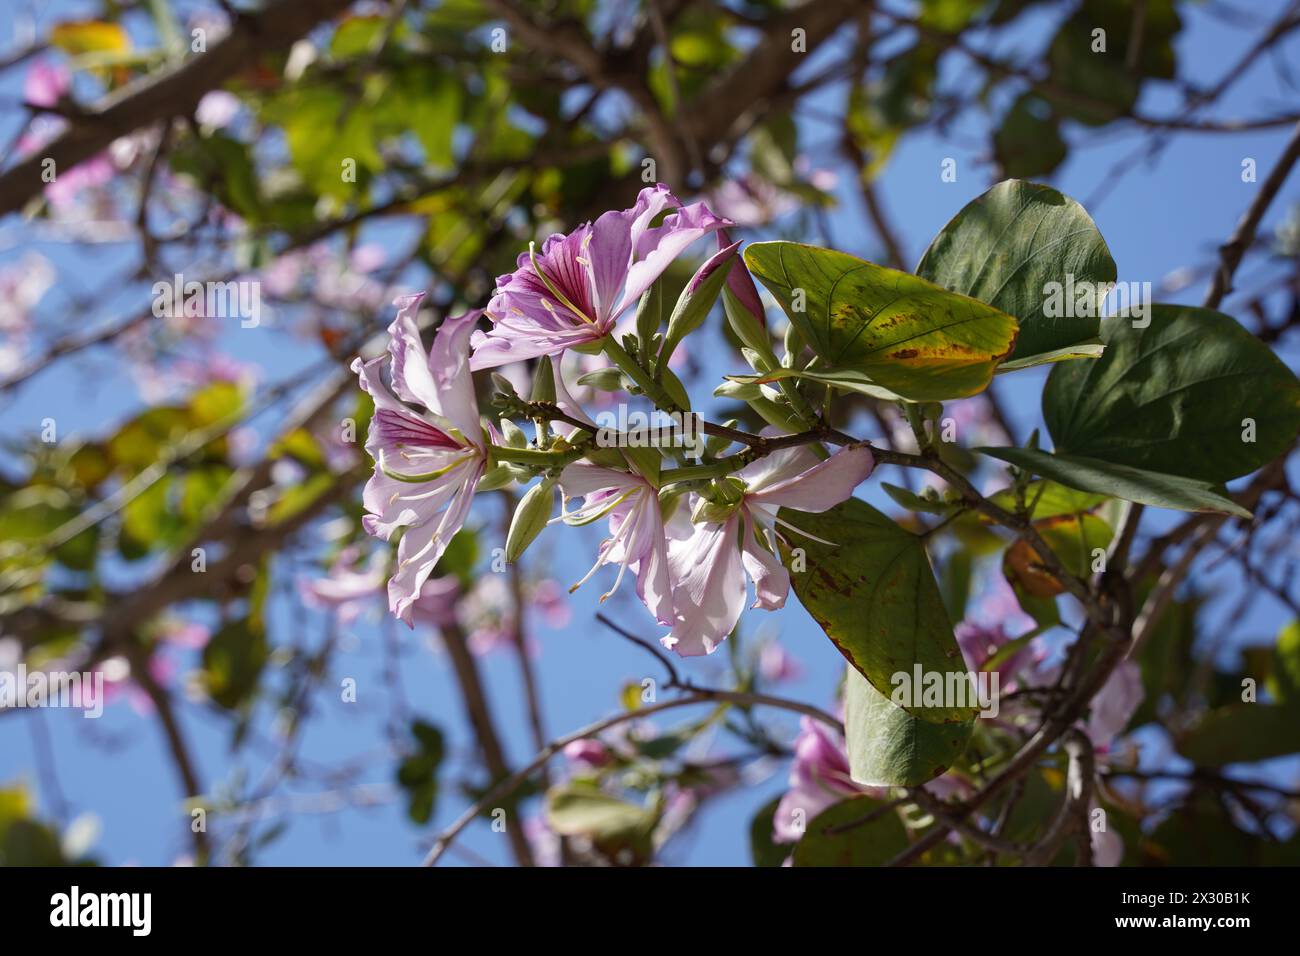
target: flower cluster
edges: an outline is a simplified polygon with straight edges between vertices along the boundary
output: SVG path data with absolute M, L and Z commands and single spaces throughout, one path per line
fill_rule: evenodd
M 700 203 L 684 205 L 663 185 L 643 189 L 632 209 L 610 212 L 519 256 L 516 271 L 500 277 L 486 309 L 443 321 L 426 353 L 417 321 L 420 296 L 401 298 L 387 357 L 353 363 L 376 407 L 366 446 L 376 465 L 364 494 L 366 531 L 385 540 L 400 537 L 396 569 L 388 583 L 389 609 L 409 625 L 421 589 L 467 515 L 476 490 L 540 476 L 516 512 L 506 553 L 513 559 L 548 522 L 577 526 L 607 519 L 610 532 L 583 583 L 607 565 L 618 567 L 608 598 L 631 572 L 639 599 L 667 632 L 662 643 L 683 656 L 709 654 L 731 633 L 743 611 L 752 580 L 756 609 L 782 608 L 791 585 L 778 544 L 801 532 L 779 516 L 780 507 L 819 513 L 847 499 L 875 465 L 869 447 L 849 447 L 833 454 L 814 444 L 783 445 L 777 440 L 791 428 L 766 430 L 762 444 L 725 457 L 706 447 L 702 458 L 683 460 L 680 449 L 604 447 L 594 443 L 598 429 L 575 400 L 560 369 L 565 352 L 603 353 L 613 364 L 607 370 L 665 412 L 683 412 L 689 401 L 668 366 L 674 347 L 704 320 L 726 285 L 727 311 L 766 337 L 760 299 L 725 230 L 731 224 Z M 512 421 L 482 425 L 471 372 L 538 359 L 531 401 L 523 404 L 508 381 L 499 379 L 520 416 L 549 422 L 530 446 Z M 656 284 L 672 262 L 696 241 L 711 234 L 719 246 L 686 286 L 665 331 L 643 320 L 639 306 L 657 293 Z M 552 516 L 556 487 L 563 497 L 559 515 Z M 380 377 L 385 362 L 390 366 L 391 388 Z M 481 315 L 492 324 L 487 332 L 475 328 Z

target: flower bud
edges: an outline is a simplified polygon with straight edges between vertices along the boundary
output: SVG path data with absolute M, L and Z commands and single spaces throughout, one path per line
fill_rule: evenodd
M 700 267 L 683 290 L 670 317 L 664 343 L 659 355 L 658 368 L 664 369 L 680 341 L 701 325 L 717 300 L 726 278 L 735 260 L 739 241 L 717 252 Z
M 554 504 L 554 479 L 544 478 L 526 493 L 520 501 L 513 515 L 506 541 L 506 560 L 512 562 L 517 561 L 550 520 Z
M 539 359 L 533 378 L 530 394 L 530 401 L 535 402 L 555 403 L 556 399 L 556 392 L 552 362 L 550 356 L 543 356 Z

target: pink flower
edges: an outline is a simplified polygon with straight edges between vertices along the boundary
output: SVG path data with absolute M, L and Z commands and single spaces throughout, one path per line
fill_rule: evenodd
M 0 267 L 0 373 L 6 373 L 19 366 L 27 348 L 27 340 L 33 327 L 33 310 L 57 279 L 55 269 L 45 257 L 36 252 L 26 252 L 20 260 Z
M 308 606 L 323 609 L 332 609 L 339 623 L 345 626 L 352 623 L 384 589 L 386 574 L 383 555 L 376 552 L 364 566 L 358 567 L 356 563 L 358 557 L 357 548 L 351 547 L 343 550 L 331 566 L 326 577 L 299 581 L 299 592 Z
M 553 629 L 561 629 L 567 626 L 573 616 L 563 588 L 552 578 L 544 578 L 535 582 L 531 587 L 528 595 L 530 608 L 538 611 L 546 625 Z
M 480 313 L 472 312 L 443 322 L 427 355 L 423 348 L 416 319 L 422 294 L 397 298 L 398 315 L 390 327 L 391 393 L 379 377 L 383 357 L 363 363 L 358 357 L 351 366 L 376 403 L 366 447 L 377 464 L 362 497 L 368 513 L 362 523 L 368 533 L 387 540 L 402 528 L 397 567 L 388 585 L 389 610 L 412 627 L 412 606 L 448 544 L 466 520 L 478 481 L 485 471 L 488 455 L 468 363 L 468 338 Z M 410 406 L 416 403 L 424 406 L 423 412 Z
M 453 575 L 444 575 L 436 578 L 430 578 L 421 589 L 420 595 L 412 606 L 416 620 L 436 628 L 443 628 L 455 623 L 457 605 L 461 595 L 460 581 Z
M 42 60 L 36 60 L 28 70 L 24 78 L 23 87 L 23 98 L 26 103 L 47 109 L 55 106 L 71 90 L 71 74 L 65 67 Z
M 1135 661 L 1128 660 L 1121 663 L 1110 675 L 1092 700 L 1085 731 L 1097 750 L 1107 750 L 1113 742 L 1123 731 L 1144 699 L 1145 694 L 1140 669 Z
M 802 676 L 803 670 L 799 663 L 786 651 L 779 641 L 771 640 L 764 644 L 760 651 L 758 661 L 758 674 L 768 683 L 777 683 L 797 680 Z
M 765 311 L 752 276 L 747 267 L 742 256 L 738 256 L 727 276 L 726 287 L 742 307 L 748 311 L 759 325 L 766 326 Z M 719 229 L 717 233 L 718 249 L 723 250 L 731 244 L 727 230 Z
M 962 620 L 954 628 L 954 633 L 968 668 L 973 671 L 983 670 L 986 663 L 1011 640 L 1001 623 L 990 626 L 984 626 L 969 620 Z M 996 669 L 1003 690 L 1012 689 L 1011 681 L 1023 665 L 1032 658 L 1032 648 L 1027 644 L 1012 652 Z
M 794 843 L 800 839 L 811 821 L 823 811 L 843 799 L 870 791 L 852 782 L 847 754 L 842 736 L 818 721 L 804 715 L 800 720 L 800 732 L 795 742 L 794 757 L 789 776 L 789 789 L 781 799 L 774 816 L 773 838 L 775 842 Z
M 600 741 L 590 738 L 586 738 L 569 743 L 563 750 L 566 759 L 580 769 L 600 767 L 609 762 L 611 755 L 608 749 Z
M 159 636 L 159 640 L 169 645 L 190 650 L 199 650 L 206 646 L 211 636 L 211 631 L 207 626 L 200 623 L 181 619 L 174 619 L 167 622 Z
M 107 705 L 118 699 L 125 700 L 139 717 L 150 717 L 155 711 L 153 699 L 133 675 L 131 663 L 124 657 L 105 658 L 96 668 L 103 676 L 103 703 Z M 172 683 L 177 669 L 176 664 L 170 657 L 160 652 L 155 652 L 147 659 L 147 669 L 154 682 L 165 689 Z
M 1099 867 L 1116 867 L 1120 865 L 1123 859 L 1124 851 L 1124 842 L 1122 836 L 1116 831 L 1109 827 L 1100 831 L 1090 826 L 1090 840 L 1093 858 L 1093 865 Z M 1098 807 L 1094 800 L 1090 806 L 1089 820 L 1093 820 L 1092 814 Z
M 608 563 L 619 564 L 619 571 L 612 588 L 599 598 L 602 602 L 616 591 L 628 568 L 636 575 L 638 597 L 662 624 L 670 624 L 673 619 L 673 602 L 668 572 L 668 560 L 664 522 L 657 489 L 643 476 L 585 463 L 572 463 L 560 475 L 560 485 L 566 498 L 581 497 L 585 500 L 580 508 L 563 513 L 559 519 L 572 526 L 586 525 L 608 516 L 611 537 L 601 545 L 596 564 L 571 590 L 588 581 L 599 568 Z
M 714 215 L 702 202 L 683 207 L 665 185 L 643 188 L 633 208 L 605 213 L 593 223 L 584 224 L 567 235 L 554 234 L 545 241 L 539 254 L 531 252 L 519 255 L 516 272 L 500 277 L 486 313 L 494 325 L 491 331 L 474 335 L 471 368 L 478 370 L 544 355 L 556 355 L 569 348 L 600 340 L 613 331 L 618 320 L 689 244 L 729 222 Z M 660 226 L 650 226 L 658 214 L 674 208 Z
M 52 206 L 59 208 L 70 206 L 81 192 L 106 184 L 114 178 L 115 170 L 107 154 L 99 154 L 64 172 L 59 173 L 56 179 L 45 186 L 45 194 Z
M 734 497 L 731 503 L 703 502 L 696 515 L 704 519 L 692 525 L 676 521 L 669 525 L 668 571 L 672 580 L 675 617 L 671 633 L 662 639 L 663 645 L 683 656 L 710 654 L 732 632 L 746 600 L 746 574 L 753 581 L 756 599 L 752 607 L 773 610 L 783 607 L 789 590 L 789 576 L 775 554 L 775 526 L 786 524 L 776 515 L 780 506 L 820 513 L 849 498 L 855 487 L 871 473 L 875 461 L 868 447 L 845 448 L 821 462 L 804 446 L 776 451 L 744 468 L 726 481 L 726 493 Z M 725 512 L 725 516 L 710 519 L 710 512 Z

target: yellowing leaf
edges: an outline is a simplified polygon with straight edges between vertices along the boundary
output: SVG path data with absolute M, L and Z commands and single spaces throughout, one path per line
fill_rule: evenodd
M 988 386 L 997 364 L 1011 352 L 1019 330 L 1016 318 L 975 299 L 946 290 L 922 278 L 861 260 L 843 253 L 790 242 L 766 242 L 749 245 L 744 259 L 755 276 L 772 292 L 798 330 L 824 364 L 817 371 L 859 371 L 880 386 L 913 401 L 938 401 L 974 395 Z
M 55 46 L 74 56 L 93 52 L 125 52 L 131 48 L 131 41 L 125 29 L 118 23 L 94 20 L 67 21 L 56 26 L 51 30 L 50 41 Z

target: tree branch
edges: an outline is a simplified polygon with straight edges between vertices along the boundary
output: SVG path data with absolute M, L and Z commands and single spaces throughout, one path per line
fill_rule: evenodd
M 265 54 L 288 48 L 317 24 L 343 11 L 352 0 L 272 0 L 261 13 L 237 16 L 229 33 L 204 53 L 190 57 L 176 67 L 144 78 L 81 113 L 61 135 L 32 155 L 0 174 L 0 216 L 19 210 L 45 186 L 42 174 L 47 160 L 54 160 L 56 174 L 62 174 L 103 151 L 115 140 L 139 128 L 191 112 L 204 94 L 217 88 Z

